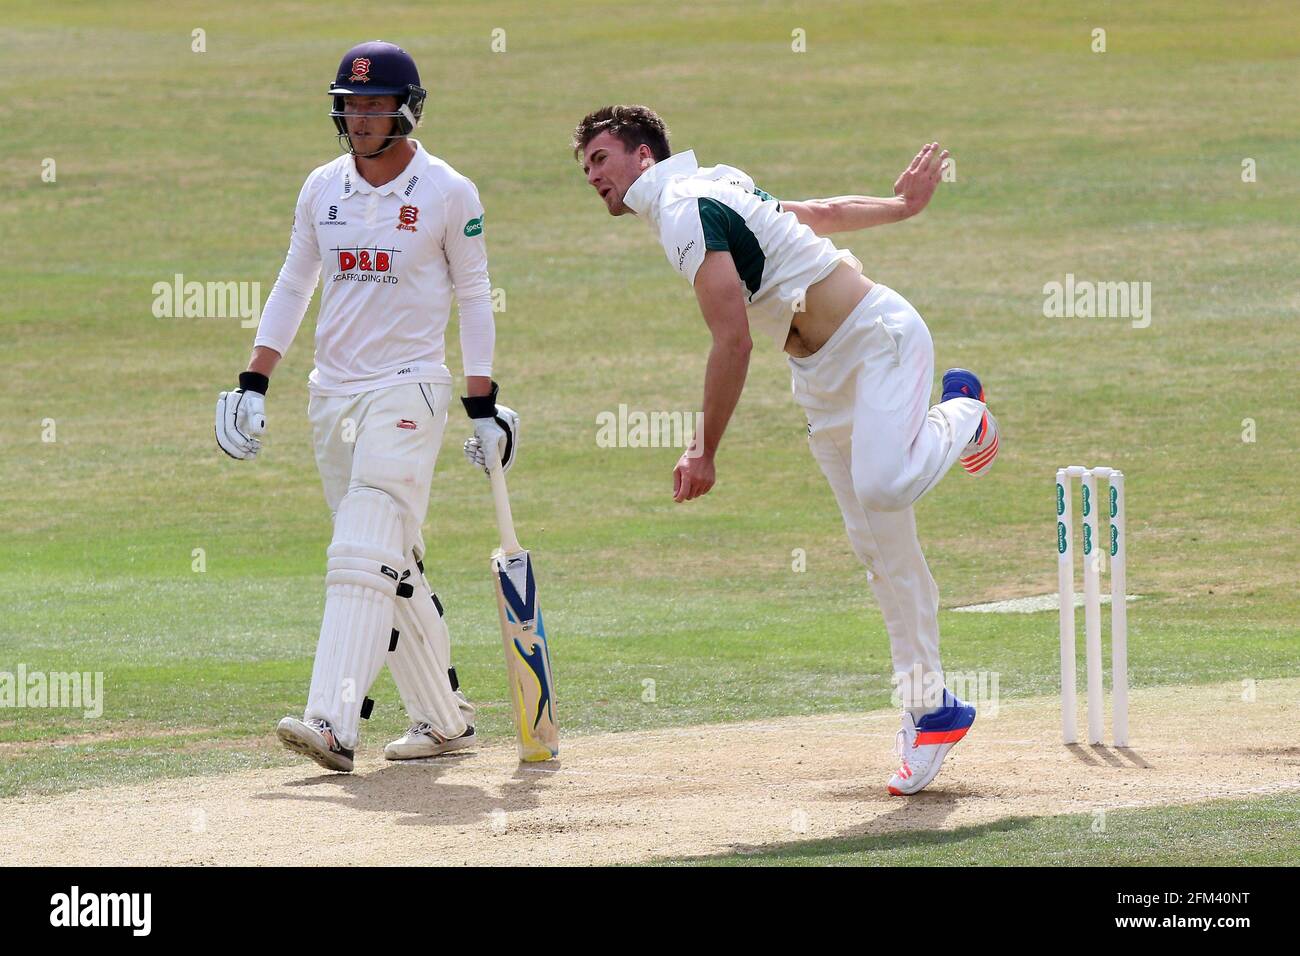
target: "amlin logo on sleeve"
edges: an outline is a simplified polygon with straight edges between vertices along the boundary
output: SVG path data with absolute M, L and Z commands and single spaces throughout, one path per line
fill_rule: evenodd
M 56 893 L 51 898 L 50 924 L 55 927 L 130 927 L 134 936 L 148 936 L 151 931 L 151 893 L 82 893 L 77 885 L 73 885 L 69 893 Z

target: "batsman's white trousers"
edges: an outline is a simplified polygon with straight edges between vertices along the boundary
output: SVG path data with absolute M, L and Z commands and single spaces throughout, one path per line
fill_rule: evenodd
M 938 589 L 929 570 L 916 533 L 913 504 L 943 477 L 975 434 L 985 406 L 972 398 L 958 398 L 929 407 L 934 375 L 933 343 L 928 329 L 917 311 L 899 294 L 878 282 L 817 354 L 804 358 L 789 357 L 794 398 L 808 416 L 810 449 L 832 487 L 854 552 L 866 567 L 889 634 L 896 683 L 904 706 L 938 706 L 943 683 L 939 649 Z
M 397 504 L 403 519 L 405 553 L 425 554 L 421 530 L 427 512 L 431 483 L 447 420 L 452 388 L 447 384 L 411 383 L 345 396 L 311 396 L 307 412 L 312 426 L 316 459 L 328 508 L 333 515 L 350 487 L 372 487 L 388 493 Z
M 334 516 L 348 492 L 373 488 L 387 495 L 395 505 L 401 524 L 401 566 L 396 569 L 408 581 L 420 576 L 414 560 L 426 553 L 421 530 L 427 511 L 432 478 L 447 419 L 451 385 L 412 382 L 347 396 L 311 396 L 308 411 L 326 504 Z M 422 639 L 405 620 L 407 609 L 394 604 L 394 627 L 403 629 L 400 639 L 404 660 L 418 651 L 420 667 L 408 667 L 409 675 L 397 675 L 398 662 L 388 650 L 389 633 L 364 634 L 328 627 L 330 610 L 327 592 L 326 620 L 318 648 L 305 717 L 330 720 L 343 747 L 355 747 L 358 736 L 358 720 L 364 695 L 386 655 L 412 718 L 450 727 L 451 736 L 464 731 L 445 673 L 449 651 L 445 629 L 432 637 L 440 642 L 436 650 L 416 643 Z M 342 695 L 338 692 L 340 660 L 361 675 L 354 690 Z M 417 586 L 416 596 L 428 595 Z

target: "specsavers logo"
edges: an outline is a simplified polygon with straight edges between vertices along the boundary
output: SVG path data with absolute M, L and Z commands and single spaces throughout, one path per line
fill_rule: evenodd
M 394 248 L 368 247 L 336 247 L 331 250 L 336 253 L 337 259 L 333 281 L 379 282 L 385 284 L 397 284 L 399 279 L 393 272 L 395 259 L 401 250 Z
M 481 216 L 468 221 L 463 229 L 465 237 L 473 237 L 483 234 L 484 217 Z

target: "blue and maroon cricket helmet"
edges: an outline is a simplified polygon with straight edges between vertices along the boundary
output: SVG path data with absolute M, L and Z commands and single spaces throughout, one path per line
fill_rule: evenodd
M 420 84 L 419 73 L 413 58 L 402 48 L 386 41 L 368 41 L 352 47 L 343 57 L 328 92 L 333 99 L 332 117 L 339 132 L 340 141 L 348 152 L 353 152 L 346 128 L 345 97 L 360 95 L 393 95 L 398 97 L 398 106 L 395 112 L 378 114 L 397 118 L 396 131 L 388 137 L 387 150 L 396 140 L 412 132 L 421 118 L 426 91 Z

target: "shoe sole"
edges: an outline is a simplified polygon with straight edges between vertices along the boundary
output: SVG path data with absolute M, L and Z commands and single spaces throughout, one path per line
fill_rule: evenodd
M 354 768 L 354 761 L 329 751 L 322 751 L 314 741 L 303 740 L 290 729 L 277 727 L 277 737 L 286 748 L 310 759 L 326 769 L 337 772 L 352 772 Z
M 979 451 L 959 459 L 964 470 L 973 477 L 980 477 L 989 470 L 998 453 L 1000 436 L 996 422 L 986 409 L 984 414 L 986 423 L 992 422 L 993 431 L 992 440 L 989 446 Z
M 988 471 L 997 455 L 1000 435 L 994 434 L 992 444 L 982 452 L 961 460 L 962 468 L 973 477 L 980 477 Z
M 418 747 L 419 752 L 409 752 L 417 748 L 399 748 L 393 744 L 386 746 L 384 753 L 385 758 L 389 760 L 409 760 L 436 757 L 471 748 L 477 745 L 477 735 L 473 734 L 456 738 L 441 744 L 434 744 Z

